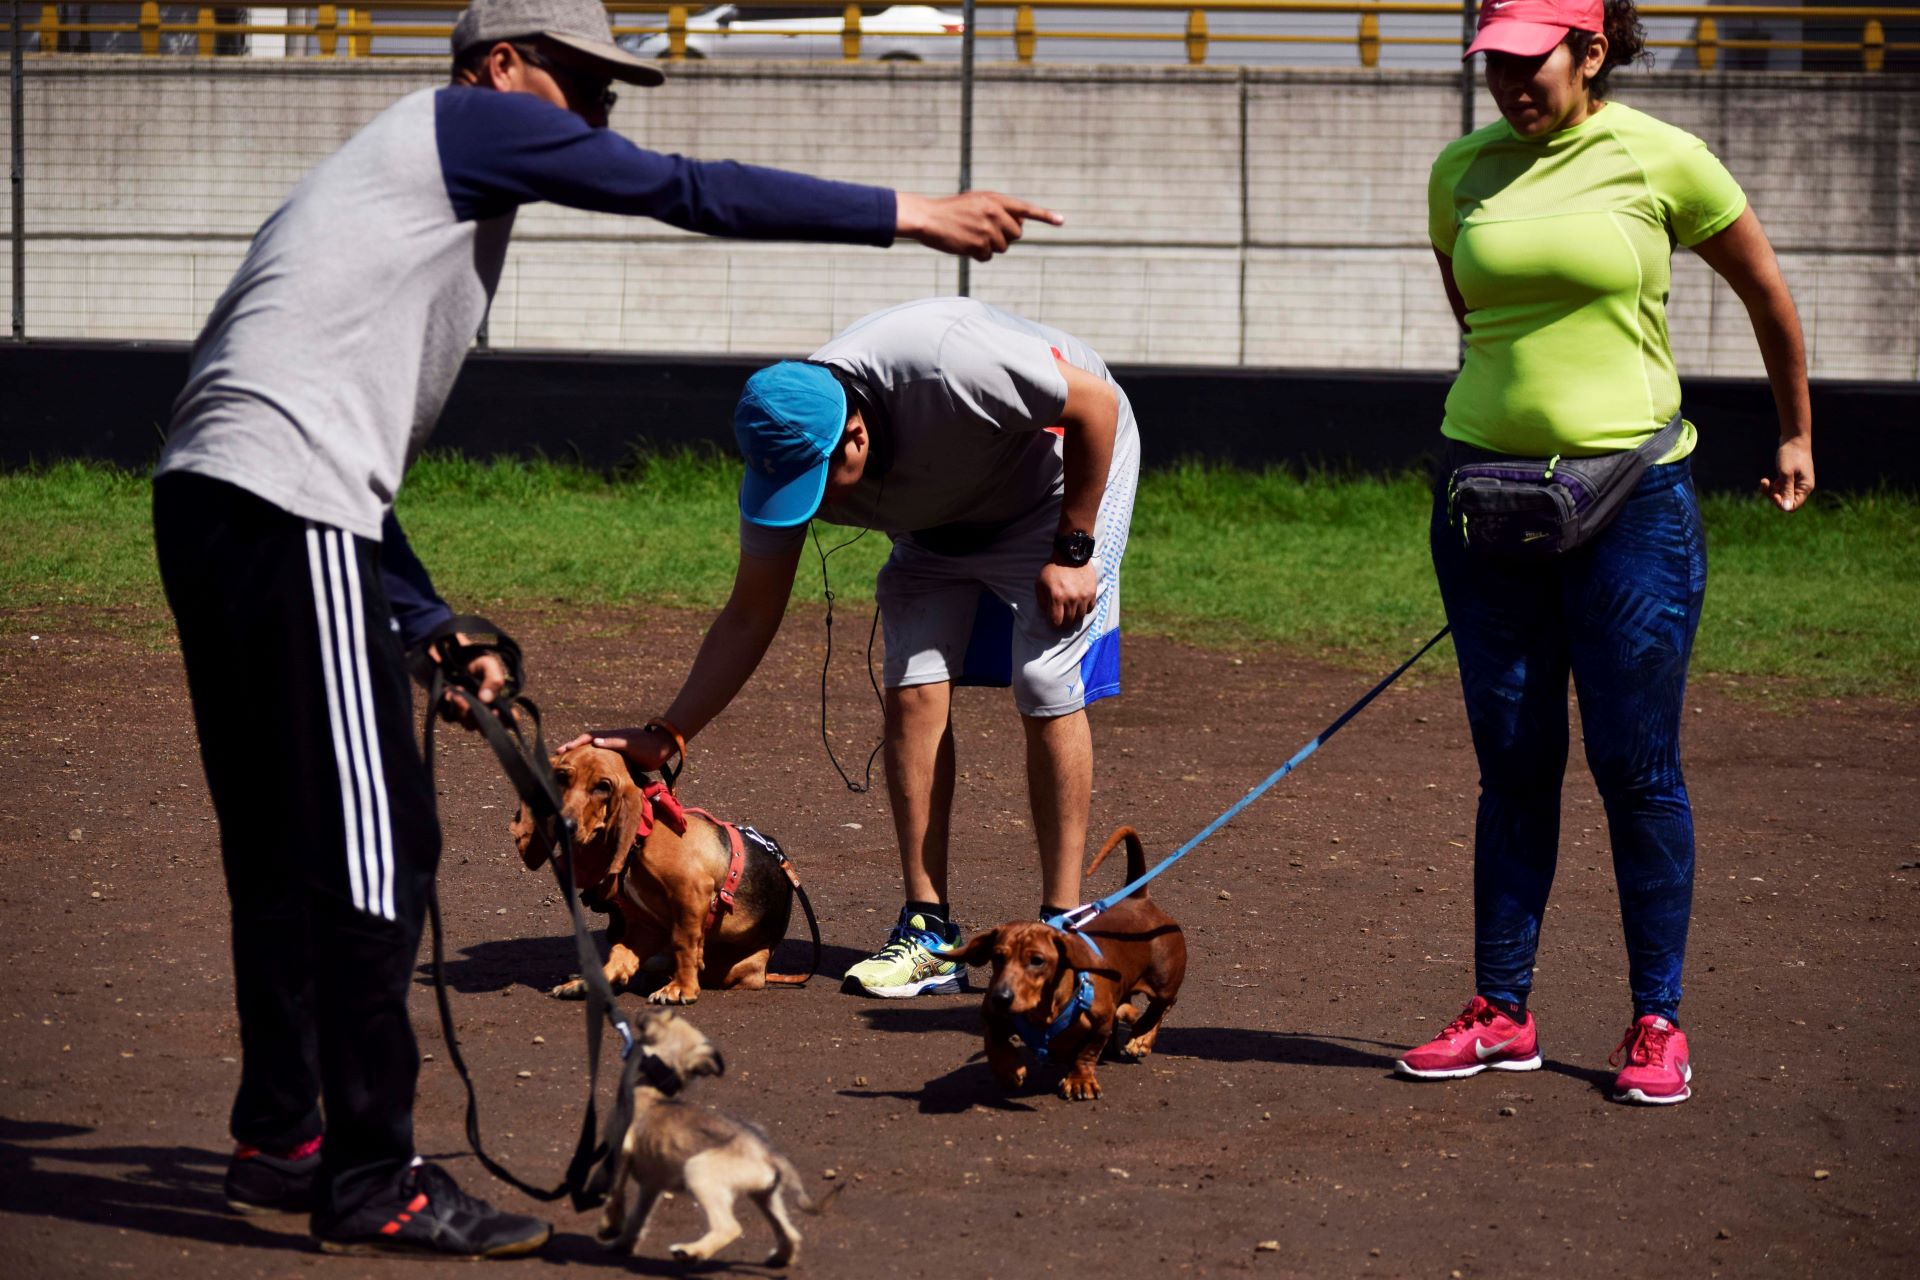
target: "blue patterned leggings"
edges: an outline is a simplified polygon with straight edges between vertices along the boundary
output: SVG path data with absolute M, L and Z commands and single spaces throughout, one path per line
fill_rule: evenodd
M 1549 564 L 1508 564 L 1466 551 L 1445 522 L 1444 485 L 1437 497 L 1429 536 L 1436 573 L 1456 647 L 1470 729 L 1482 777 L 1475 840 L 1475 954 L 1477 991 L 1487 997 L 1518 1001 L 1527 995 L 1558 852 L 1561 790 L 1569 745 L 1568 678 L 1578 694 L 1587 760 L 1606 810 L 1627 951 L 1634 1015 L 1676 1016 L 1694 877 L 1694 829 L 1678 751 L 1685 679 L 1706 585 L 1705 542 L 1689 466 L 1683 461 L 1649 468 L 1614 522 L 1588 545 Z

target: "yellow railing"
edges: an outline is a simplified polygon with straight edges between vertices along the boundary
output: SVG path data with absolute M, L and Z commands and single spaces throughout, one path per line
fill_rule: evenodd
M 976 29 L 978 38 L 1011 39 L 1018 63 L 1035 62 L 1042 39 L 1181 43 L 1189 65 L 1203 66 L 1215 45 L 1302 44 L 1354 46 L 1360 66 L 1377 67 L 1382 46 L 1458 46 L 1458 37 L 1384 33 L 1381 18 L 1460 16 L 1461 5 L 1409 0 L 976 0 L 977 9 L 1012 10 L 1011 26 Z M 275 23 L 216 22 L 216 6 L 198 6 L 194 22 L 162 22 L 162 4 L 146 0 L 132 22 L 65 22 L 59 4 L 40 5 L 38 21 L 22 22 L 26 32 L 38 34 L 42 52 L 57 53 L 63 35 L 136 34 L 143 54 L 159 54 L 163 35 L 192 35 L 199 54 L 214 55 L 219 36 L 262 35 L 311 39 L 320 57 L 362 58 L 374 55 L 373 38 L 445 40 L 466 0 L 362 0 L 350 5 L 297 6 L 311 21 Z M 1887 40 L 1884 23 L 1920 20 L 1920 8 L 1841 7 L 1810 9 L 1777 5 L 1644 5 L 1639 11 L 1643 19 L 1694 19 L 1693 33 L 1684 40 L 1649 40 L 1651 48 L 1691 49 L 1701 70 L 1714 70 L 1722 50 L 1778 50 L 1858 53 L 1864 71 L 1881 72 L 1888 52 L 1920 51 L 1920 42 Z M 667 34 L 667 60 L 686 58 L 690 16 L 708 6 L 615 0 L 608 4 L 616 35 Z M 1184 13 L 1188 17 L 1182 32 L 1038 28 L 1035 14 L 1088 10 Z M 1860 39 L 1852 41 L 1784 41 L 1722 37 L 1720 24 L 1733 18 L 1821 24 L 1860 22 Z M 1323 32 L 1211 32 L 1208 14 L 1351 16 L 1357 21 L 1352 35 Z M 839 43 L 843 62 L 859 61 L 862 50 L 862 5 L 846 4 Z M 375 12 L 448 12 L 445 23 L 372 23 Z M 756 7 L 819 7 L 804 0 L 755 0 Z M 758 27 L 758 33 L 772 35 L 818 34 L 789 28 Z M 928 32 L 924 39 L 959 39 L 956 32 Z M 725 39 L 726 29 L 699 34 Z M 642 23 L 633 20 L 645 15 L 665 19 Z

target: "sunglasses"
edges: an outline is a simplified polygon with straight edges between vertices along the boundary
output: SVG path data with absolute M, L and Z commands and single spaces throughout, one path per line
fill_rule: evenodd
M 562 66 L 533 46 L 513 42 L 512 46 L 526 62 L 553 77 L 570 100 L 580 102 L 610 114 L 618 99 L 618 94 L 609 87 L 605 79 Z

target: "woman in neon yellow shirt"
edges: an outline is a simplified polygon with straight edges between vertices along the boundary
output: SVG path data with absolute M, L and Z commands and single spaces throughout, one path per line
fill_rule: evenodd
M 1430 232 L 1445 288 L 1467 343 L 1442 426 L 1456 464 L 1481 451 L 1520 457 L 1590 457 L 1635 449 L 1677 417 L 1681 400 L 1665 315 L 1674 243 L 1692 249 L 1729 283 L 1749 311 L 1777 404 L 1780 432 L 1773 470 L 1760 487 L 1783 512 L 1797 509 L 1813 488 L 1810 415 L 1800 323 L 1769 243 L 1738 185 L 1698 138 L 1605 98 L 1609 71 L 1640 56 L 1645 38 L 1632 0 L 1518 0 L 1486 0 L 1471 52 L 1485 51 L 1487 85 L 1504 118 L 1446 147 L 1429 181 Z M 1525 1007 L 1557 853 L 1561 786 L 1569 743 L 1566 697 L 1569 673 L 1580 701 L 1586 754 L 1606 808 L 1627 945 L 1633 1014 L 1613 1095 L 1619 1101 L 1677 1104 L 1691 1095 L 1688 1045 L 1676 1022 L 1694 868 L 1694 831 L 1677 748 L 1686 670 L 1705 588 L 1705 545 L 1687 460 L 1697 436 L 1684 422 L 1677 440 L 1641 477 L 1618 515 L 1592 541 L 1548 561 L 1503 561 L 1469 551 L 1447 523 L 1443 484 L 1431 528 L 1434 564 L 1456 643 L 1467 710 L 1482 777 L 1475 846 L 1476 995 L 1456 1020 L 1397 1064 L 1404 1074 L 1432 1080 L 1541 1065 L 1535 1018 Z

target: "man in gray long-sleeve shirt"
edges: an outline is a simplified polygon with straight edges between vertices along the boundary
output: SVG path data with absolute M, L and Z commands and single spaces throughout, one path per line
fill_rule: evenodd
M 887 245 L 900 236 L 983 259 L 1008 246 L 1027 217 L 1058 219 L 1021 201 L 981 192 L 938 200 L 728 163 L 703 163 L 644 151 L 605 129 L 610 80 L 658 84 L 658 69 L 617 49 L 598 0 L 476 0 L 454 31 L 455 84 L 404 97 L 308 174 L 262 228 L 199 338 L 155 480 L 155 535 L 163 579 L 178 625 L 229 890 L 243 1058 L 225 1195 L 237 1210 L 308 1208 L 323 1249 L 494 1257 L 532 1251 L 548 1238 L 547 1224 L 467 1197 L 444 1171 L 415 1159 L 410 1121 L 418 1061 L 405 1003 L 440 841 L 430 786 L 411 735 L 405 651 L 451 618 L 391 518 L 391 504 L 408 465 L 429 436 L 494 293 L 517 207 L 537 201 L 658 219 L 707 234 Z M 497 656 L 474 661 L 483 701 L 505 680 Z

